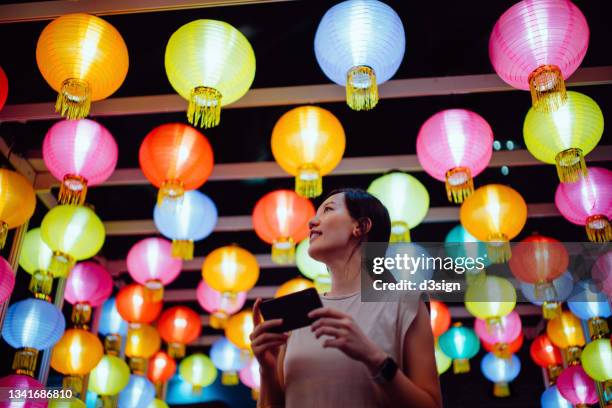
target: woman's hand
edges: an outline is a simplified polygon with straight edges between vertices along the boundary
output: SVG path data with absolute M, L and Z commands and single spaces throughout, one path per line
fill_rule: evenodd
M 250 336 L 252 350 L 254 355 L 259 363 L 262 374 L 275 374 L 280 347 L 285 344 L 288 338 L 288 334 L 284 333 L 278 333 L 270 332 L 270 329 L 282 324 L 282 319 L 275 319 L 264 322 L 260 314 L 259 307 L 261 303 L 261 298 L 257 298 L 254 305 L 253 310 L 254 329 Z
M 363 362 L 374 376 L 386 358 L 385 352 L 369 339 L 367 337 L 355 322 L 351 316 L 343 313 L 331 308 L 324 307 L 311 311 L 308 315 L 310 318 L 317 319 L 311 326 L 316 338 L 325 335 L 334 337 L 323 342 L 323 348 L 332 347 L 338 349 L 351 358 Z

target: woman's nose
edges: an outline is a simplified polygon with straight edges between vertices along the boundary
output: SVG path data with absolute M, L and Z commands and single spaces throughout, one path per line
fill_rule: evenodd
M 317 217 L 318 216 L 315 216 L 309 220 L 308 225 L 309 229 L 313 229 L 315 226 L 319 225 L 319 221 Z

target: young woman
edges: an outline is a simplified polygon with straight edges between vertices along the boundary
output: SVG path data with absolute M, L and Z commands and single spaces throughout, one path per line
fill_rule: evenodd
M 363 242 L 388 242 L 390 234 L 390 222 L 388 212 L 379 200 L 363 190 L 345 189 L 333 192 L 320 206 L 314 218 L 309 222 L 310 234 L 309 256 L 326 264 L 331 274 L 331 290 L 320 296 L 324 307 L 313 311 L 309 314 L 316 320 L 311 326 L 280 334 L 274 333 L 269 330 L 282 323 L 280 319 L 262 321 L 259 312 L 260 299 L 256 300 L 254 307 L 255 327 L 251 336 L 252 350 L 260 365 L 261 383 L 258 407 L 315 408 L 339 408 L 410 407 L 425 408 L 442 407 L 442 401 L 434 354 L 434 343 L 427 307 L 417 294 L 406 295 L 406 302 L 360 302 L 361 276 L 361 247 Z

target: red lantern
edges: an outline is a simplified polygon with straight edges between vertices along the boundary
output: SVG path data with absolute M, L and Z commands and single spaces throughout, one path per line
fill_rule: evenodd
M 164 311 L 160 317 L 157 325 L 160 335 L 168 344 L 168 351 L 170 356 L 176 358 L 182 358 L 185 354 L 185 345 L 192 342 L 200 336 L 201 330 L 201 320 L 199 314 L 189 308 L 182 306 L 175 306 Z
M 157 351 L 149 360 L 147 372 L 147 378 L 156 385 L 167 381 L 175 374 L 177 366 L 175 360 L 163 351 Z
M 543 334 L 535 338 L 530 347 L 530 354 L 533 361 L 539 366 L 547 369 L 550 382 L 553 384 L 563 369 L 562 365 L 563 365 L 561 350 L 551 342 L 547 335 Z
M 519 351 L 522 346 L 524 342 L 524 335 L 522 331 L 514 340 L 507 344 L 505 346 L 508 354 L 513 354 Z M 489 343 L 481 339 L 481 343 L 484 349 L 492 353 L 496 352 L 499 348 L 499 345 L 496 343 Z
M 116 297 L 116 305 L 118 312 L 123 319 L 130 323 L 149 323 L 156 319 L 160 312 L 162 307 L 162 301 L 155 301 L 150 295 L 144 286 L 137 284 L 132 284 L 124 287 L 119 291 Z
M 0 67 L 0 112 L 2 109 L 7 99 L 8 95 L 8 79 L 2 67 Z
M 450 313 L 448 307 L 444 303 L 439 301 L 431 300 L 430 303 L 430 321 L 432 329 L 433 335 L 437 337 L 444 333 L 450 327 L 451 319 Z

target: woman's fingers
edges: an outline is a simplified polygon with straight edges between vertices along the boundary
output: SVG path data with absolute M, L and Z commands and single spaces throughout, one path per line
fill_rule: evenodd
M 322 307 L 314 310 L 308 313 L 308 317 L 315 319 L 319 318 L 324 317 L 338 318 L 339 319 L 348 317 L 349 316 L 335 309 L 326 307 Z
M 336 338 L 345 336 L 348 334 L 346 330 L 340 328 L 325 326 L 317 329 L 314 332 L 315 337 L 318 338 L 323 335 L 326 335 L 336 337 Z
M 255 302 L 253 308 L 253 318 L 254 326 L 258 325 L 262 322 L 262 318 L 260 314 L 260 310 L 259 307 L 261 303 L 261 298 L 258 297 Z
M 250 336 L 251 340 L 252 340 L 257 337 L 261 334 L 270 331 L 270 329 L 281 325 L 283 321 L 282 319 L 273 319 L 271 320 L 265 321 L 255 326 L 254 330 L 253 331 Z
M 280 333 L 264 333 L 252 339 L 251 345 L 260 345 L 270 341 L 285 341 L 288 337 L 289 336 L 283 333 L 279 334 Z
M 311 331 L 314 331 L 320 327 L 324 326 L 328 326 L 340 328 L 344 328 L 349 329 L 350 322 L 346 319 L 333 318 L 325 317 L 326 318 L 321 318 L 315 321 L 311 326 Z

